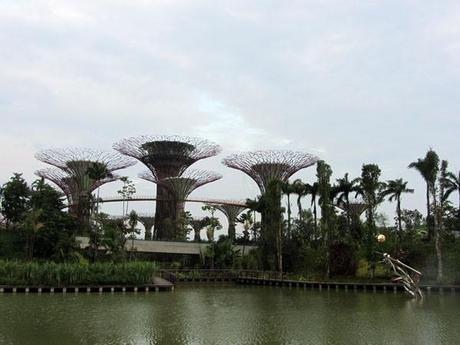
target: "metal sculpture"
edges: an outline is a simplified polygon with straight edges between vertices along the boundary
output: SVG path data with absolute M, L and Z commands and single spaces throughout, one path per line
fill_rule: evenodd
M 228 223 L 228 236 L 234 241 L 236 238 L 236 224 L 237 218 L 241 212 L 248 208 L 246 205 L 242 206 L 227 204 L 213 203 L 209 203 L 209 205 L 213 206 L 220 211 L 226 216 Z M 240 203 L 245 204 L 241 200 Z M 235 205 L 236 203 L 239 201 L 235 201 Z
M 227 166 L 244 172 L 252 178 L 258 185 L 263 194 L 267 188 L 269 183 L 274 180 L 278 181 L 285 182 L 295 173 L 302 169 L 313 165 L 317 162 L 319 158 L 308 153 L 293 151 L 284 151 L 270 150 L 268 151 L 258 151 L 234 154 L 223 159 L 222 163 Z
M 157 180 L 173 177 L 180 177 L 189 166 L 200 160 L 217 155 L 221 150 L 220 146 L 214 143 L 204 139 L 193 137 L 143 135 L 145 136 L 132 137 L 123 139 L 113 145 L 114 149 L 123 154 L 137 159 L 143 163 L 149 170 L 152 176 Z M 168 238 L 167 231 L 164 230 L 166 220 L 172 218 L 173 212 L 169 205 L 174 196 L 170 192 L 163 184 L 158 184 L 156 193 L 155 228 L 157 231 L 157 239 L 164 239 Z
M 404 288 L 412 297 L 417 298 L 423 298 L 423 294 L 418 284 L 422 276 L 422 273 L 409 266 L 405 264 L 399 260 L 392 257 L 386 253 L 378 253 L 384 256 L 382 261 L 391 267 L 395 276 L 393 279 L 394 282 L 400 282 Z
M 113 172 L 136 164 L 135 160 L 123 156 L 117 153 L 84 148 L 67 148 L 63 149 L 51 149 L 38 152 L 35 156 L 38 160 L 56 167 L 56 169 L 43 169 L 36 172 L 37 175 L 47 179 L 59 186 L 67 197 L 69 202 L 69 212 L 78 219 L 83 230 L 88 224 L 87 218 L 89 218 L 91 193 L 103 184 L 114 181 L 118 178 Z
M 150 171 L 139 174 L 140 178 L 156 183 L 159 186 L 163 187 L 170 193 L 171 197 L 164 202 L 171 202 L 170 208 L 171 212 L 171 220 L 175 222 L 183 211 L 184 207 L 185 201 L 192 192 L 199 187 L 222 178 L 222 175 L 214 172 L 190 169 L 183 172 L 181 176 L 173 177 L 168 177 L 160 179 Z M 157 234 L 160 238 L 169 239 L 172 234 L 168 234 L 164 232 L 163 233 Z M 161 232 L 162 229 L 157 229 Z

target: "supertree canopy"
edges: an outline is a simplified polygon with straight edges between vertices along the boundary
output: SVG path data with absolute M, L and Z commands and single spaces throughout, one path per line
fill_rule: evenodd
M 233 241 L 236 237 L 236 221 L 239 214 L 247 208 L 248 208 L 245 203 L 240 201 L 238 206 L 238 201 L 233 201 L 230 203 L 221 204 L 219 203 L 210 203 L 209 205 L 213 206 L 217 209 L 221 211 L 226 217 L 228 221 L 228 235 Z
M 220 146 L 214 143 L 204 139 L 193 137 L 171 136 L 155 136 L 145 135 L 143 136 L 126 138 L 113 145 L 113 148 L 123 154 L 137 159 L 144 163 L 152 173 L 158 178 L 173 177 L 181 175 L 188 167 L 199 160 L 217 155 L 221 150 Z
M 115 181 L 118 177 L 113 174 L 114 171 L 134 165 L 136 161 L 120 154 L 85 148 L 69 148 L 65 149 L 52 149 L 39 152 L 35 155 L 37 159 L 45 163 L 55 166 L 57 169 L 38 170 L 37 175 L 46 178 L 58 185 L 65 193 L 69 201 L 69 211 L 80 221 L 80 225 L 84 227 L 88 224 L 87 218 L 89 215 L 91 193 L 100 186 L 108 182 Z
M 222 178 L 222 175 L 214 172 L 190 169 L 183 172 L 181 176 L 173 177 L 168 177 L 160 179 L 150 171 L 139 174 L 139 177 L 155 183 L 159 186 L 164 187 L 169 192 L 171 197 L 166 200 L 158 200 L 161 201 L 165 201 L 170 204 L 171 216 L 171 220 L 175 222 L 183 210 L 184 208 L 184 203 L 188 196 L 196 189 L 206 184 Z M 157 236 L 161 239 L 170 239 L 173 234 L 169 234 L 162 228 L 157 229 Z
M 66 148 L 64 149 L 51 149 L 38 152 L 35 156 L 35 158 L 45 163 L 52 165 L 65 171 L 75 176 L 85 177 L 89 174 L 102 175 L 109 175 L 114 171 L 126 168 L 134 165 L 137 161 L 121 155 L 117 153 L 85 148 Z
M 351 202 L 347 205 L 346 203 L 339 203 L 335 205 L 337 207 L 345 212 L 349 213 L 351 216 L 360 217 L 363 212 L 369 207 L 366 203 L 355 201 L 357 202 Z
M 149 170 L 151 178 L 155 178 L 155 182 L 162 179 L 181 176 L 189 166 L 200 160 L 217 155 L 221 150 L 220 146 L 214 143 L 204 139 L 192 137 L 172 136 L 161 136 L 143 135 L 145 136 L 134 137 L 123 139 L 113 145 L 113 148 L 123 154 L 137 159 L 146 165 Z M 165 184 L 157 184 L 156 196 L 155 225 L 155 230 L 158 236 L 165 236 L 168 238 L 167 231 L 163 230 L 166 221 L 174 217 L 174 210 L 171 209 L 170 205 L 174 197 L 173 193 L 169 190 Z M 163 239 L 162 237 L 158 237 L 155 239 Z
M 271 181 L 277 181 L 286 182 L 293 174 L 302 169 L 313 165 L 317 162 L 319 158 L 313 155 L 307 153 L 292 151 L 282 151 L 271 150 L 267 151 L 257 151 L 235 154 L 229 156 L 223 159 L 222 163 L 227 166 L 244 172 L 252 178 L 258 185 L 263 194 Z

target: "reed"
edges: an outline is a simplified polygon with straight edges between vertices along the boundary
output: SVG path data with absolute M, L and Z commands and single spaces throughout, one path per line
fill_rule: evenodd
M 90 285 L 138 285 L 149 284 L 153 282 L 153 278 L 158 272 L 156 264 L 152 262 L 135 262 L 117 263 L 103 262 L 91 264 L 79 263 L 30 262 L 0 260 L 0 285 L 23 286 L 67 286 Z

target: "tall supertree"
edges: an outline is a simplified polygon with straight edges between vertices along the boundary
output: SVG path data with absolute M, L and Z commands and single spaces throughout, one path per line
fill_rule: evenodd
M 167 200 L 170 204 L 169 208 L 173 211 L 170 218 L 172 222 L 177 223 L 178 219 L 181 215 L 184 209 L 184 204 L 189 195 L 196 189 L 204 185 L 215 181 L 223 177 L 221 175 L 214 172 L 190 169 L 183 172 L 180 176 L 174 177 L 168 177 L 160 179 L 150 171 L 139 174 L 140 178 L 156 183 L 158 187 L 163 187 L 167 189 L 172 198 Z M 159 239 L 175 239 L 179 237 L 177 233 L 177 226 L 175 225 L 175 234 L 168 233 L 164 227 L 157 229 L 157 235 Z
M 112 173 L 117 170 L 122 169 L 134 165 L 137 161 L 113 152 L 109 152 L 85 148 L 69 148 L 65 149 L 51 149 L 38 152 L 35 156 L 38 160 L 56 167 L 56 169 L 43 169 L 36 172 L 38 176 L 45 178 L 53 182 L 60 187 L 69 200 L 69 212 L 79 220 L 81 229 L 83 231 L 87 230 L 88 219 L 92 192 L 105 183 L 111 182 L 119 178 Z
M 226 216 L 228 223 L 228 233 L 229 239 L 230 237 L 233 242 L 236 238 L 236 224 L 237 218 L 241 212 L 248 208 L 244 202 L 240 201 L 231 201 L 231 203 L 209 203 L 209 205 L 213 206 L 220 211 Z
M 310 167 L 318 161 L 318 157 L 304 152 L 270 150 L 271 151 L 258 151 L 235 154 L 229 156 L 223 159 L 222 163 L 227 166 L 241 171 L 250 176 L 258 185 L 262 194 L 259 208 L 261 211 L 262 219 L 261 240 L 262 256 L 265 260 L 264 265 L 268 268 L 282 271 L 282 236 L 281 201 L 281 188 L 280 183 L 285 183 L 295 173 L 304 168 Z
M 173 177 L 179 177 L 189 166 L 202 159 L 208 158 L 217 155 L 221 150 L 220 146 L 214 143 L 204 139 L 192 137 L 172 136 L 159 136 L 146 135 L 142 136 L 126 138 L 113 145 L 113 148 L 123 154 L 140 160 L 149 170 L 152 176 L 157 180 Z M 155 213 L 155 231 L 158 239 L 165 237 L 169 237 L 165 232 L 164 228 L 168 219 L 172 219 L 175 210 L 171 209 L 171 201 L 174 197 L 170 191 L 162 184 L 157 185 Z

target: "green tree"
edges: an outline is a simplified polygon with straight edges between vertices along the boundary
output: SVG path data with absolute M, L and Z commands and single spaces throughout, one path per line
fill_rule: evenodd
M 330 274 L 330 267 L 329 263 L 330 253 L 330 249 L 333 239 L 333 235 L 335 227 L 334 220 L 334 211 L 331 198 L 332 197 L 330 180 L 332 175 L 332 168 L 324 161 L 320 160 L 317 164 L 318 191 L 319 203 L 321 210 L 321 230 L 323 246 L 326 251 L 326 273 L 329 278 Z
M 302 208 L 301 199 L 305 196 L 307 195 L 307 191 L 306 186 L 300 179 L 296 179 L 292 184 L 292 192 L 296 194 L 297 194 L 298 218 L 299 216 L 300 221 L 302 221 Z
M 318 187 L 318 182 L 311 184 L 306 183 L 305 187 L 307 194 L 310 195 L 311 199 L 311 206 L 313 209 L 314 226 L 315 236 L 319 235 L 318 234 L 317 207 Z
M 387 181 L 384 189 L 381 193 L 381 198 L 389 197 L 388 201 L 392 202 L 395 199 L 397 204 L 396 209 L 398 228 L 398 235 L 399 241 L 401 240 L 402 230 L 402 223 L 401 202 L 401 198 L 402 194 L 407 193 L 413 193 L 414 190 L 407 187 L 408 182 L 401 179 L 391 180 Z
M 420 158 L 415 161 L 410 163 L 408 167 L 417 170 L 420 174 L 424 180 L 426 184 L 426 201 L 427 215 L 428 233 L 430 240 L 433 236 L 434 231 L 431 222 L 431 208 L 430 195 L 432 195 L 433 184 L 435 184 L 438 172 L 439 172 L 439 158 L 435 152 L 431 148 L 426 154 L 424 158 Z
M 20 223 L 24 219 L 26 211 L 29 209 L 29 204 L 31 191 L 25 180 L 23 178 L 21 173 L 14 173 L 13 177 L 11 177 L 9 181 L 4 184 L 1 189 L 1 212 L 5 219 L 7 229 L 12 224 L 14 225 Z
M 350 194 L 358 191 L 359 177 L 352 180 L 349 179 L 349 175 L 350 174 L 346 173 L 343 178 L 336 179 L 337 184 L 332 188 L 332 193 L 337 199 L 336 201 L 338 205 L 343 204 L 345 205 L 347 224 L 347 230 L 350 231 L 351 222 L 350 205 Z
M 287 229 L 288 233 L 288 237 L 291 233 L 291 212 L 290 195 L 295 192 L 295 190 L 294 185 L 289 183 L 289 181 L 286 181 L 281 184 L 282 193 L 286 195 L 287 197 L 287 207 L 288 223 L 288 227 Z
M 139 222 L 139 217 L 137 213 L 133 210 L 130 211 L 128 218 L 128 229 L 129 239 L 131 239 L 131 241 L 130 258 L 133 259 L 134 257 L 134 252 L 135 250 L 134 245 L 134 241 L 136 237 L 136 235 L 140 234 L 140 230 L 137 228 L 138 220 Z
M 456 176 L 453 172 L 447 172 L 443 178 L 442 178 L 441 182 L 444 186 L 445 191 L 444 192 L 442 196 L 442 201 L 446 201 L 452 193 L 457 192 L 458 196 L 458 217 L 460 220 L 460 170 Z
M 374 164 L 363 164 L 360 182 L 360 193 L 362 193 L 364 201 L 367 205 L 366 214 L 366 228 L 367 228 L 365 241 L 366 253 L 366 257 L 370 264 L 370 275 L 372 279 L 375 272 L 375 262 L 376 258 L 374 249 L 375 245 L 376 228 L 375 223 L 375 215 L 377 207 L 381 200 L 379 192 L 382 187 L 382 183 L 379 180 L 381 172 L 380 168 Z
M 122 181 L 123 185 L 121 189 L 116 192 L 121 196 L 123 200 L 122 205 L 123 209 L 122 212 L 122 216 L 123 218 L 127 215 L 128 211 L 128 205 L 129 201 L 136 192 L 136 189 L 134 184 L 129 178 L 125 176 L 120 178 L 120 181 Z

